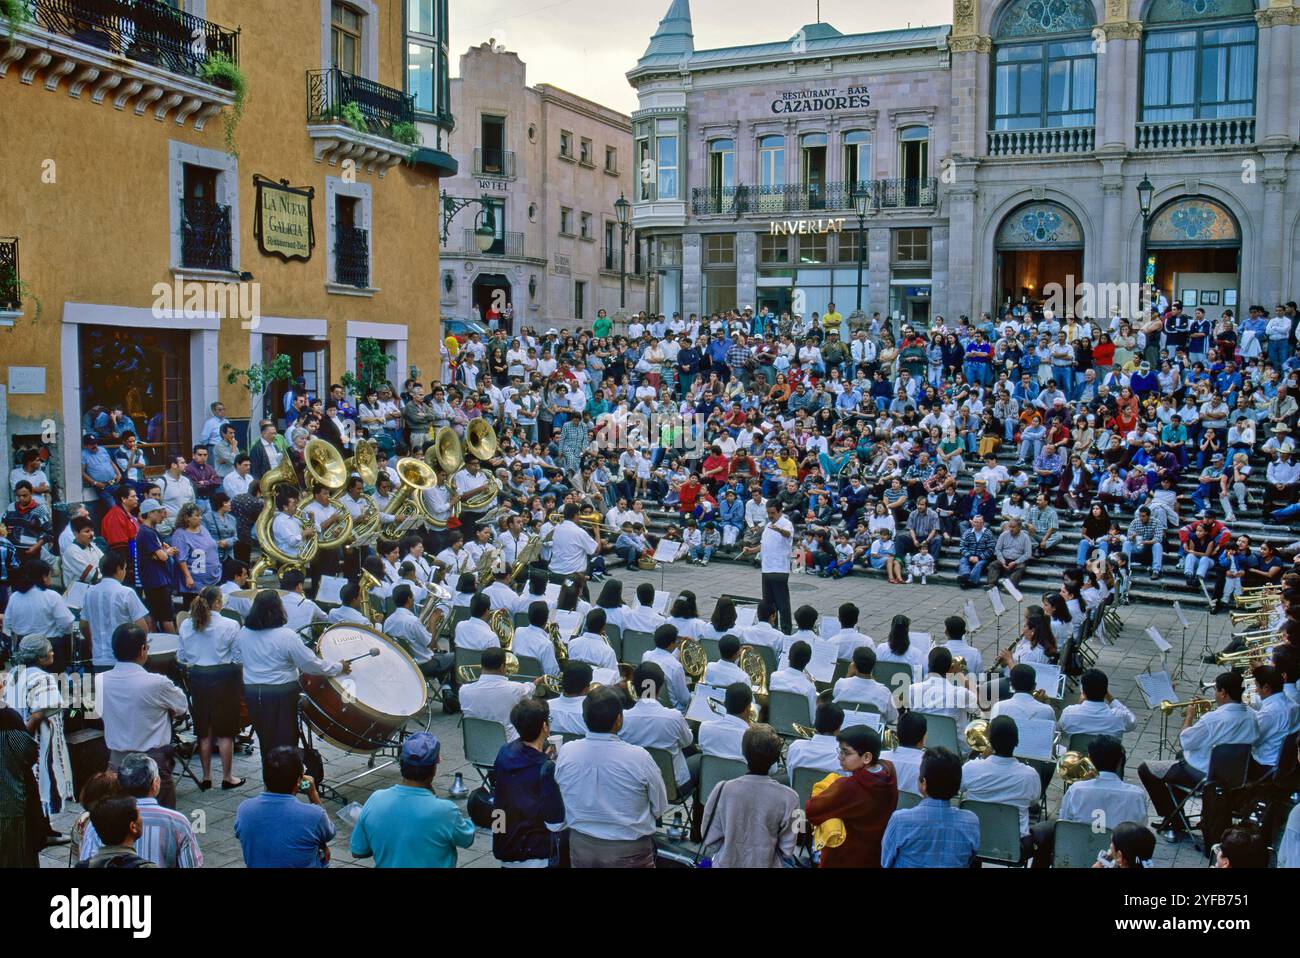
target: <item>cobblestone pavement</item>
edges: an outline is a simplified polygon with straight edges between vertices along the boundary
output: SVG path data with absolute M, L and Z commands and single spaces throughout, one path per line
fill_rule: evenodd
M 792 605 L 812 604 L 824 615 L 833 615 L 840 602 L 854 601 L 862 611 L 859 628 L 878 641 L 886 635 L 891 617 L 901 611 L 911 617 L 914 630 L 941 634 L 944 617 L 964 613 L 966 601 L 972 601 L 982 625 L 971 641 L 990 659 L 996 639 L 995 617 L 984 592 L 962 591 L 941 578 L 931 577 L 929 585 L 890 585 L 877 578 L 852 577 L 830 581 L 806 574 L 791 576 Z M 1109 674 L 1112 692 L 1136 713 L 1139 725 L 1124 740 L 1129 753 L 1126 780 L 1137 784 L 1136 770 L 1140 762 L 1158 757 L 1161 733 L 1160 712 L 1147 709 L 1133 677 L 1140 672 L 1162 668 L 1161 657 L 1145 629 L 1154 625 L 1174 646 L 1168 661 L 1169 672 L 1176 671 L 1183 634 L 1173 608 L 1144 605 L 1121 609 L 1125 627 L 1114 646 L 1095 644 L 1099 667 Z M 195 820 L 206 867 L 242 867 L 242 856 L 232 828 L 237 805 L 260 790 L 260 765 L 257 755 L 236 757 L 236 774 L 249 779 L 245 787 L 223 793 L 218 787 L 203 794 L 189 779 L 178 779 L 177 807 Z M 676 565 L 660 572 L 619 572 L 627 599 L 641 581 L 649 581 L 673 594 L 688 588 L 696 593 L 702 613 L 707 615 L 719 595 L 757 600 L 762 593 L 757 569 L 723 562 L 706 567 Z M 441 739 L 443 760 L 434 785 L 437 792 L 444 796 L 458 771 L 471 789 L 480 781 L 477 772 L 465 762 L 457 716 L 443 716 L 435 705 L 431 729 Z M 1212 680 L 1219 668 L 1199 662 L 1206 640 L 1206 615 L 1187 613 L 1193 627 L 1186 635 L 1185 677 L 1174 684 L 1181 698 L 1198 689 L 1201 680 Z M 326 759 L 327 781 L 338 782 L 366 769 L 367 756 L 346 753 L 318 740 Z M 331 851 L 333 867 L 367 867 L 371 861 L 353 859 L 349 852 L 350 827 L 337 816 L 344 805 L 328 799 L 325 803 L 339 830 Z M 400 777 L 394 764 L 339 789 L 347 801 L 363 803 L 372 790 L 394 784 Z M 1177 844 L 1157 843 L 1156 864 L 1167 867 L 1200 867 L 1204 862 L 1188 839 Z M 470 849 L 459 852 L 458 867 L 498 867 L 491 853 L 490 837 L 480 832 Z M 1230 628 L 1227 614 L 1209 618 L 1209 644 L 1215 649 L 1223 646 Z M 42 857 L 43 867 L 67 867 L 68 848 L 47 848 Z M 1015 606 L 1009 601 L 1001 632 L 1004 649 L 1015 630 Z M 1060 801 L 1060 783 L 1054 779 L 1048 798 L 1048 813 L 1054 815 Z M 54 826 L 67 834 L 76 810 L 55 816 Z M 1181 715 L 1170 716 L 1170 738 L 1175 741 Z M 1042 598 L 1026 593 L 1025 602 Z

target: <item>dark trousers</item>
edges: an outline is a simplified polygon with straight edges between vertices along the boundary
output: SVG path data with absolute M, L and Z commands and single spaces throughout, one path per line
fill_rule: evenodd
M 307 595 L 314 600 L 319 591 L 321 576 L 333 576 L 337 575 L 340 564 L 339 550 L 331 550 L 318 551 L 309 568 L 309 572 L 311 580 L 310 590 Z
M 298 700 L 301 690 L 297 683 L 288 683 L 280 685 L 244 685 L 245 698 L 251 720 L 258 738 L 259 747 L 264 765 L 271 749 L 281 746 L 297 747 L 298 741 Z
M 1172 762 L 1143 762 L 1138 769 L 1139 779 L 1147 792 L 1157 815 L 1163 820 L 1174 814 L 1175 806 L 1165 785 L 1174 785 L 1189 788 L 1199 783 L 1206 776 L 1180 760 Z
M 569 834 L 571 868 L 655 868 L 655 851 L 651 836 L 628 841 L 599 839 L 570 829 Z
M 1025 574 L 1027 567 L 1025 563 L 1020 563 L 1015 569 L 1009 570 L 1000 560 L 994 559 L 987 568 L 988 582 L 989 586 L 995 586 L 1001 578 L 1006 577 L 1017 586 Z
M 761 573 L 763 599 L 771 603 L 778 612 L 779 618 L 779 627 L 784 634 L 792 634 L 792 616 L 788 573 Z

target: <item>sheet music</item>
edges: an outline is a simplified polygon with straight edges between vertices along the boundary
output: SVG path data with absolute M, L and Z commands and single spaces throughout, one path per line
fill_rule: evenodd
M 561 588 L 561 583 L 548 583 L 544 593 L 544 599 L 553 610 L 557 604 Z
M 1026 758 L 1047 761 L 1053 761 L 1053 740 L 1056 722 L 1049 719 L 1016 719 L 1015 721 L 1019 734 L 1019 742 L 1013 754 L 1014 758 Z
M 1172 647 L 1170 643 L 1164 639 L 1160 632 L 1153 626 L 1146 628 L 1146 633 L 1162 654 L 1170 651 Z
M 1148 708 L 1155 711 L 1163 701 L 1174 702 L 1179 701 L 1168 672 L 1163 670 L 1155 673 L 1139 673 L 1135 678 Z
M 725 701 L 725 691 L 699 682 L 695 687 L 690 705 L 685 715 L 686 719 L 702 722 L 713 721 L 720 717 L 708 704 L 709 700 L 720 702 Z
M 65 593 L 64 598 L 65 605 L 72 610 L 78 610 L 83 606 L 84 599 L 89 587 L 84 581 L 76 581 L 69 587 Z
M 909 631 L 909 643 L 916 646 L 927 654 L 933 645 L 932 634 L 929 632 L 913 632 Z
M 1050 663 L 1024 663 L 1031 665 L 1036 674 L 1036 688 L 1044 691 L 1049 698 L 1058 699 L 1062 698 L 1064 690 L 1064 681 L 1065 677 L 1058 666 Z
M 318 604 L 342 605 L 342 601 L 340 593 L 341 588 L 347 583 L 347 579 L 341 577 L 322 575 L 320 579 L 320 583 L 316 598 Z
M 837 643 L 818 641 L 813 643 L 811 660 L 806 669 L 807 673 L 817 682 L 829 683 L 833 678 L 837 660 Z
M 757 609 L 756 606 L 748 605 L 736 606 L 736 619 L 735 630 L 742 631 L 753 626 L 755 622 Z
M 677 557 L 682 544 L 668 539 L 661 539 L 656 549 L 654 556 L 654 561 L 662 563 L 672 563 Z
M 1023 602 L 1023 595 L 1013 582 L 1009 579 L 1005 579 L 1000 582 L 1006 590 L 1017 603 Z
M 866 726 L 879 733 L 882 729 L 882 718 L 879 714 L 868 711 L 859 711 L 845 710 L 842 728 L 847 728 L 851 726 Z
M 581 614 L 575 611 L 564 611 L 556 610 L 555 619 L 562 638 L 567 639 L 578 632 L 581 624 Z
M 653 610 L 661 614 L 666 614 L 666 610 L 671 596 L 669 592 L 656 589 L 652 606 Z
M 819 634 L 822 639 L 827 640 L 841 629 L 837 618 L 832 618 L 828 616 L 822 616 L 819 621 Z
M 964 611 L 968 627 L 968 634 L 972 634 L 979 631 L 981 627 L 981 622 L 977 614 L 975 606 L 973 601 L 967 600 L 965 604 Z
M 996 616 L 1000 617 L 1006 612 L 1006 608 L 1001 599 L 1000 594 L 996 588 L 990 588 L 987 593 L 990 602 Z
M 1181 626 L 1185 629 L 1191 628 L 1191 624 L 1183 611 L 1179 602 L 1176 599 L 1172 604 L 1173 609 L 1179 619 Z

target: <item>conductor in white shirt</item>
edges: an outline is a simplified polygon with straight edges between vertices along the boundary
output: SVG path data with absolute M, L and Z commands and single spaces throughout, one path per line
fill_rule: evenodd
M 1115 736 L 1119 738 L 1136 727 L 1136 718 L 1133 712 L 1109 693 L 1107 674 L 1097 669 L 1088 669 L 1080 678 L 1081 693 L 1079 703 L 1062 709 L 1058 724 L 1062 736 L 1067 742 L 1070 735 L 1081 733 Z
M 560 749 L 554 773 L 564 799 L 572 868 L 654 868 L 655 855 L 652 837 L 668 806 L 666 787 L 656 762 L 644 748 L 621 741 L 618 735 L 623 723 L 623 699 L 613 689 L 602 687 L 591 690 L 584 701 L 583 717 L 589 732 L 585 738 L 568 743 Z
M 783 633 L 790 634 L 792 621 L 789 580 L 794 531 L 792 522 L 782 514 L 780 507 L 774 499 L 767 503 L 767 522 L 762 534 L 760 546 L 762 598 L 771 603 L 779 616 L 780 628 Z
M 475 682 L 461 685 L 458 691 L 460 706 L 465 717 L 497 722 L 504 726 L 507 744 L 517 738 L 518 734 L 509 720 L 510 712 L 517 702 L 532 695 L 535 687 L 533 683 L 511 681 L 505 673 L 506 653 L 500 647 L 484 649 L 481 660 L 481 675 Z

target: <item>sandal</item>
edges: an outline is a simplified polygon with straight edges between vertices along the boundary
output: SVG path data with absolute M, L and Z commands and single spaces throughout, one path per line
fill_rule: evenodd
M 241 787 L 247 782 L 246 778 L 242 778 L 233 782 L 223 781 L 221 786 L 223 790 L 229 790 Z

